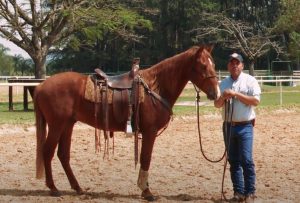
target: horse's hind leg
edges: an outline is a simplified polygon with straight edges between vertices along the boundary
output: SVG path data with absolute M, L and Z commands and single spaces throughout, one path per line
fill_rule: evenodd
M 54 183 L 52 173 L 52 169 L 51 162 L 53 158 L 57 144 L 61 134 L 63 127 L 58 125 L 55 125 L 55 127 L 52 126 L 51 128 L 49 125 L 49 130 L 48 135 L 46 141 L 44 145 L 43 153 L 45 169 L 46 180 L 46 184 L 47 186 L 50 190 L 50 194 L 53 196 L 60 196 L 60 194 Z
M 70 183 L 72 189 L 74 189 L 78 194 L 82 194 L 83 192 L 78 183 L 76 179 L 70 166 L 70 155 L 71 141 L 71 137 L 73 129 L 74 123 L 70 124 L 68 124 L 65 128 L 65 129 L 61 137 L 60 137 L 58 150 L 57 154 L 62 165 L 64 169 Z

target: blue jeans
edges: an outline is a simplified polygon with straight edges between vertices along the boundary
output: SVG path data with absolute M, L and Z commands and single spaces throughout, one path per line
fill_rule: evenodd
M 224 137 L 225 143 L 227 150 L 228 155 L 228 159 L 230 166 L 231 179 L 233 184 L 233 188 L 234 192 L 237 192 L 241 194 L 247 195 L 255 193 L 255 182 L 256 176 L 255 171 L 255 167 L 252 154 L 253 150 L 253 126 L 251 123 L 243 125 L 233 126 L 229 124 L 224 123 L 223 126 Z M 227 131 L 227 134 L 224 132 Z

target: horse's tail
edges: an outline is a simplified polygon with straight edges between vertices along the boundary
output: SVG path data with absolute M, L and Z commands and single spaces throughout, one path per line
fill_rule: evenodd
M 47 134 L 46 127 L 46 121 L 38 105 L 37 96 L 37 94 L 34 94 L 34 106 L 36 122 L 36 137 L 37 141 L 36 154 L 36 177 L 37 179 L 41 179 L 44 175 L 45 171 L 44 166 L 43 152 L 43 148 L 46 138 L 46 132 Z

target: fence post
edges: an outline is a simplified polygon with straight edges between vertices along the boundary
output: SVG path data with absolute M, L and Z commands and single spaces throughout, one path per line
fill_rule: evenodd
M 28 111 L 28 94 L 27 89 L 28 89 L 25 85 L 23 88 L 23 105 L 24 111 Z
M 280 83 L 280 104 L 282 107 L 282 82 L 280 81 L 279 85 Z
M 9 111 L 13 111 L 13 86 L 9 86 Z

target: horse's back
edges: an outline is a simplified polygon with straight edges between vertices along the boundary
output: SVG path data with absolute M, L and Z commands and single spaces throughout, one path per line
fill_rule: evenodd
M 71 116 L 74 114 L 74 110 L 78 104 L 80 99 L 83 97 L 85 85 L 87 77 L 81 74 L 73 72 L 66 72 L 64 73 L 60 73 L 52 76 L 39 85 L 35 90 L 34 97 L 35 108 L 39 108 L 43 113 L 47 121 L 56 120 L 59 118 L 63 119 Z

